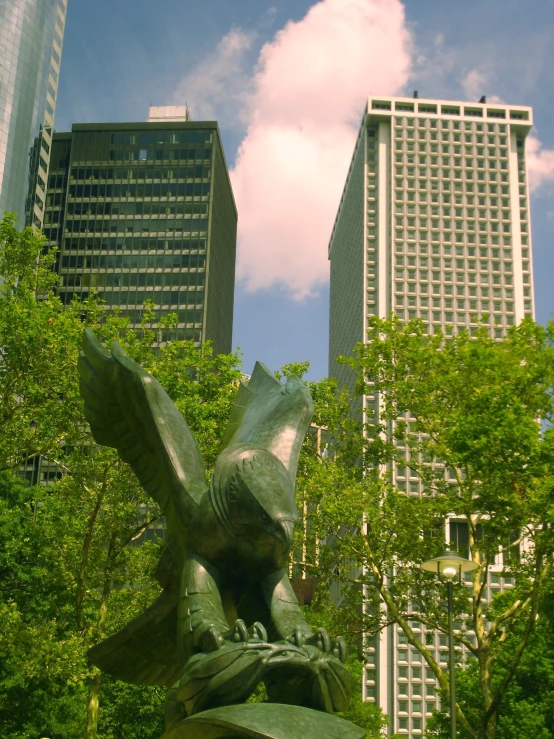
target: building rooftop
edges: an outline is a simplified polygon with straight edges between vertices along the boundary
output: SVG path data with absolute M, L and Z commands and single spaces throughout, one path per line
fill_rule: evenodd
M 370 115 L 389 112 L 398 114 L 431 115 L 474 120 L 482 119 L 515 123 L 523 121 L 529 126 L 533 126 L 532 108 L 527 106 L 510 105 L 493 101 L 488 104 L 484 95 L 479 102 L 472 103 L 468 101 L 427 99 L 416 97 L 417 93 L 412 97 L 369 96 L 366 112 Z

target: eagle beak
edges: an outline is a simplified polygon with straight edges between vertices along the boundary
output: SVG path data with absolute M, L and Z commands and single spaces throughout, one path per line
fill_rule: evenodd
M 283 519 L 279 523 L 279 530 L 278 534 L 279 538 L 283 542 L 285 550 L 288 551 L 291 547 L 293 542 L 295 522 L 293 520 Z

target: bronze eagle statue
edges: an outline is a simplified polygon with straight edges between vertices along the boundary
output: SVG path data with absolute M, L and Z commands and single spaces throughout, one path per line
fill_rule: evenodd
M 289 581 L 287 563 L 298 515 L 294 494 L 299 452 L 314 411 L 308 387 L 296 377 L 283 384 L 259 362 L 247 384 L 241 382 L 211 480 L 207 481 L 202 456 L 186 422 L 158 381 L 125 353 L 116 341 L 108 351 L 87 327 L 78 364 L 86 417 L 96 443 L 117 449 L 122 460 L 129 463 L 145 491 L 162 507 L 167 526 L 167 538 L 156 573 L 163 592 L 145 612 L 88 652 L 91 662 L 114 677 L 137 685 L 168 685 L 166 720 L 169 725 L 204 710 L 245 701 L 261 680 L 265 683 L 269 700 L 332 712 L 346 709 L 352 689 L 352 678 L 344 666 L 345 644 L 342 638 L 331 640 L 323 628 L 314 633 L 307 624 Z

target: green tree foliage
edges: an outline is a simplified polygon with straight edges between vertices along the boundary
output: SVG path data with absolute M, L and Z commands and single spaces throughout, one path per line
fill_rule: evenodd
M 365 395 L 366 428 L 344 413 L 346 399 L 331 391 L 323 405 L 321 420 L 333 442 L 325 455 L 315 451 L 305 462 L 299 488 L 307 523 L 296 551 L 298 565 L 332 586 L 341 599 L 344 624 L 351 632 L 377 634 L 390 623 L 399 626 L 437 679 L 444 698 L 449 688 L 447 671 L 437 662 L 427 641 L 447 632 L 444 586 L 417 565 L 444 550 L 446 520 L 453 516 L 467 526 L 467 551 L 462 552 L 479 564 L 471 580 L 455 589 L 456 641 L 477 662 L 479 710 L 472 712 L 460 703 L 457 717 L 463 736 L 494 739 L 499 711 L 523 659 L 540 612 L 541 597 L 550 576 L 554 542 L 552 533 L 554 481 L 552 431 L 540 427 L 551 423 L 553 409 L 554 357 L 552 345 L 553 327 L 544 329 L 527 319 L 502 341 L 491 340 L 485 326 L 474 335 L 428 335 L 419 321 L 403 325 L 394 318 L 371 321 L 368 344 L 360 345 L 349 363 L 357 378 L 357 393 Z M 501 563 L 506 592 L 488 601 L 494 563 Z M 418 628 L 424 625 L 427 637 Z
M 534 630 L 530 636 L 528 645 L 498 711 L 496 739 L 519 739 L 526 736 L 535 739 L 552 739 L 554 735 L 554 591 L 552 578 L 549 579 L 546 593 L 541 602 L 540 615 Z M 477 660 L 470 658 L 465 669 L 458 669 L 456 679 L 457 698 L 465 713 L 471 716 L 473 721 L 478 723 L 482 715 L 482 705 L 480 700 L 479 667 Z M 435 714 L 428 723 L 429 736 L 449 739 L 449 720 L 447 714 L 441 711 Z M 508 662 L 521 636 L 521 624 L 506 638 L 506 647 L 499 656 L 500 673 L 508 668 Z

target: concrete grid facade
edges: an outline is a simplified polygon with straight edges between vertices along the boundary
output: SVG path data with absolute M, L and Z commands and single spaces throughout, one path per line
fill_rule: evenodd
M 352 374 L 336 361 L 337 356 L 350 354 L 357 341 L 365 341 L 368 318 L 374 315 L 385 317 L 393 312 L 403 320 L 420 317 L 429 331 L 446 329 L 475 331 L 479 317 L 489 313 L 492 336 L 503 337 L 508 327 L 534 314 L 529 200 L 524 141 L 532 126 L 532 111 L 529 107 L 467 102 L 422 99 L 373 97 L 368 100 L 329 245 L 331 268 L 329 373 L 352 389 Z M 397 627 L 390 627 L 375 639 L 368 652 L 364 683 L 364 699 L 374 701 L 389 715 L 389 730 L 410 737 L 423 736 L 426 716 L 439 704 L 434 676 Z M 408 494 L 421 495 L 419 480 L 410 477 L 409 458 L 392 472 L 397 487 Z M 445 523 L 445 540 L 463 552 L 466 534 L 462 521 L 451 520 Z M 379 418 L 379 397 L 367 396 L 362 399 L 364 422 Z M 488 596 L 512 584 L 508 578 L 500 578 L 501 561 L 497 562 L 488 585 Z M 446 666 L 447 648 L 446 637 L 428 634 L 439 661 Z M 425 638 L 420 626 L 414 622 L 414 631 Z
M 16 213 L 20 227 L 32 223 L 41 229 L 43 223 L 45 195 L 51 149 L 67 4 L 67 0 L 0 0 L 0 218 L 7 211 Z

